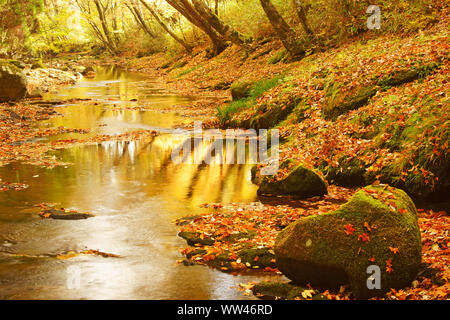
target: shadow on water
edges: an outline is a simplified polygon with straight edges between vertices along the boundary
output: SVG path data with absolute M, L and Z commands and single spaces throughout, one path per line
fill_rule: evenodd
M 9 191 L 0 193 L 0 298 L 6 299 L 248 299 L 232 286 L 257 279 L 258 275 L 233 276 L 200 266 L 186 267 L 175 263 L 181 256 L 177 249 L 185 244 L 177 235 L 177 229 L 173 222 L 176 218 L 201 212 L 200 204 L 210 202 L 253 202 L 256 198 L 256 187 L 250 183 L 250 167 L 246 165 L 213 165 L 175 164 L 171 159 L 172 149 L 181 142 L 170 133 L 155 137 L 132 141 L 113 141 L 61 150 L 54 153 L 54 157 L 74 164 L 50 169 L 16 163 L 0 168 L 0 176 L 4 181 L 26 183 L 30 187 L 22 191 Z M 143 80 L 140 75 L 121 73 L 113 69 L 99 69 L 96 78 L 73 88 L 67 88 L 58 93 L 82 97 L 98 90 L 97 81 L 121 80 L 113 85 L 120 87 L 119 92 L 130 90 L 125 84 Z M 78 114 L 88 126 L 93 126 L 109 117 L 117 122 L 116 130 L 132 123 L 133 111 L 124 111 L 120 118 L 105 106 L 87 106 L 85 111 L 74 106 L 60 108 L 73 108 L 62 121 L 78 123 L 74 114 Z M 59 203 L 61 207 L 91 212 L 96 217 L 80 221 L 42 220 L 38 215 L 38 208 L 32 206 L 42 203 Z M 106 258 L 82 255 L 66 260 L 55 259 L 55 255 L 71 251 L 80 251 L 87 248 L 117 254 L 121 258 Z M 144 112 L 134 123 L 140 126 L 165 123 Z M 74 270 L 80 275 L 79 287 L 68 286 Z M 116 95 L 118 91 L 111 91 L 106 96 Z M 167 128 L 175 123 L 168 119 Z M 103 116 L 96 113 L 103 107 Z M 86 91 L 73 93 L 81 87 Z

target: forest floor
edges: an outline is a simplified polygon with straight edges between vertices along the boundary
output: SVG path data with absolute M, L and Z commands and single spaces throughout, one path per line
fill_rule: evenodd
M 448 27 L 444 23 L 422 33 L 407 37 L 390 35 L 373 39 L 364 37 L 322 53 L 317 53 L 298 62 L 283 63 L 283 50 L 277 41 L 260 41 L 254 44 L 254 51 L 249 54 L 233 46 L 211 60 L 205 57 L 205 46 L 196 47 L 193 56 L 184 55 L 168 60 L 163 53 L 141 58 L 124 57 L 103 59 L 102 64 L 117 64 L 131 71 L 143 72 L 153 79 L 168 93 L 197 97 L 190 105 L 174 105 L 158 112 L 175 112 L 193 120 L 201 120 L 208 128 L 221 126 L 217 109 L 231 104 L 230 85 L 238 80 L 257 81 L 282 77 L 281 81 L 264 92 L 246 109 L 231 115 L 229 121 L 242 119 L 263 113 L 261 106 L 269 104 L 281 104 L 284 100 L 298 95 L 307 96 L 312 109 L 308 111 L 309 121 L 298 122 L 294 115 L 279 126 L 282 136 L 300 140 L 310 131 L 328 128 L 315 140 L 310 140 L 310 145 L 302 145 L 301 150 L 291 144 L 281 148 L 281 158 L 299 158 L 302 162 L 314 165 L 319 159 L 314 154 L 327 154 L 324 145 L 331 146 L 324 136 L 334 136 L 339 143 L 334 145 L 347 154 L 353 153 L 370 143 L 365 139 L 346 140 L 340 133 L 349 130 L 353 130 L 353 122 L 346 118 L 340 122 L 325 121 L 317 112 L 324 98 L 323 92 L 324 80 L 331 72 L 334 78 L 346 83 L 350 91 L 366 81 L 370 74 L 390 74 L 405 65 L 424 64 L 443 61 L 444 65 L 424 82 L 416 82 L 378 94 L 374 97 L 386 105 L 389 101 L 402 102 L 402 97 L 412 92 L 416 95 L 425 92 L 433 97 L 437 104 L 445 105 L 448 101 Z M 261 269 L 269 274 L 278 273 L 272 257 L 264 263 L 258 254 L 252 256 L 252 261 L 243 261 L 235 255 L 243 246 L 261 250 L 261 256 L 271 257 L 275 238 L 281 228 L 301 217 L 328 212 L 336 209 L 348 200 L 358 188 L 345 188 L 330 184 L 328 196 L 300 201 L 287 198 L 278 199 L 283 204 L 248 205 L 238 204 L 223 206 L 219 204 L 204 204 L 216 210 L 212 213 L 179 221 L 180 231 L 197 235 L 196 244 L 180 249 L 187 259 L 180 261 L 186 264 L 197 263 L 217 267 L 225 272 L 239 273 L 246 270 Z M 19 160 L 27 163 L 51 167 L 62 164 L 45 153 L 50 150 L 112 139 L 131 139 L 144 135 L 154 135 L 156 132 L 138 131 L 118 136 L 100 136 L 83 140 L 55 141 L 49 143 L 33 142 L 34 138 L 54 135 L 78 130 L 63 128 L 36 128 L 33 123 L 57 115 L 57 111 L 50 104 L 44 107 L 29 100 L 13 104 L 0 104 L 0 165 Z M 389 292 L 384 298 L 397 300 L 414 299 L 448 299 L 450 295 L 450 242 L 448 234 L 450 229 L 450 218 L 447 212 L 419 206 L 419 224 L 422 235 L 424 271 L 410 287 Z M 351 292 L 345 287 L 338 292 L 321 291 L 328 299 L 351 299 Z M 434 153 L 448 154 L 448 144 L 437 144 Z M 100 63 L 96 58 L 88 57 L 78 62 L 85 66 Z M 448 108 L 442 117 L 443 130 L 448 131 Z M 5 183 L 0 191 L 12 188 L 19 190 L 24 186 Z M 230 226 L 241 235 L 230 242 Z M 225 252 L 227 264 L 213 265 L 216 259 L 222 259 Z M 401 121 L 403 111 L 395 114 L 395 121 Z M 154 106 L 144 105 L 143 109 L 155 111 Z M 393 155 L 387 152 L 383 159 L 390 159 Z M 243 284 L 246 289 L 251 288 L 253 284 Z M 216 240 L 211 242 L 211 234 Z

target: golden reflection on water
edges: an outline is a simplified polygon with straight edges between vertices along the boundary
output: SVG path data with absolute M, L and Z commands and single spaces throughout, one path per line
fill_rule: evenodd
M 89 167 L 89 179 L 107 179 L 101 175 L 104 168 L 114 168 L 107 177 L 112 185 L 132 181 L 148 182 L 145 191 L 148 196 L 163 195 L 166 200 L 176 200 L 187 203 L 193 208 L 205 203 L 216 202 L 224 203 L 237 202 L 250 202 L 255 200 L 257 187 L 251 183 L 250 170 L 252 165 L 233 165 L 221 164 L 214 161 L 209 165 L 192 163 L 192 156 L 188 163 L 176 164 L 172 159 L 172 150 L 186 138 L 170 134 L 164 134 L 153 138 L 148 138 L 135 141 L 115 141 L 103 142 L 96 146 L 90 147 L 77 147 L 66 150 L 61 157 L 63 161 L 75 161 Z M 205 141 L 198 149 L 207 150 L 210 145 Z

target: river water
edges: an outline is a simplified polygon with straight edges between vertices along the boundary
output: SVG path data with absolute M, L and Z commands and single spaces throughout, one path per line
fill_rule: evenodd
M 178 103 L 188 103 L 193 98 L 167 95 L 144 75 L 125 72 L 113 67 L 98 67 L 96 78 L 83 80 L 71 87 L 67 87 L 46 96 L 47 100 L 65 100 L 73 98 L 87 98 L 96 100 L 57 107 L 57 111 L 65 115 L 37 124 L 41 126 L 60 126 L 91 129 L 91 134 L 116 134 L 138 129 L 155 129 L 164 133 L 152 139 L 132 141 L 113 141 L 70 148 L 54 152 L 56 158 L 74 164 L 50 169 L 17 163 L 0 168 L 0 177 L 5 181 L 29 184 L 29 188 L 22 191 L 8 191 L 0 193 L 0 299 L 254 299 L 236 290 L 238 284 L 263 279 L 257 274 L 235 276 L 217 271 L 204 266 L 186 267 L 175 262 L 182 257 L 178 250 L 186 244 L 177 235 L 177 228 L 173 223 L 176 218 L 205 211 L 198 205 L 210 202 L 251 202 L 257 200 L 256 187 L 250 182 L 250 167 L 245 165 L 216 165 L 204 166 L 172 163 L 170 156 L 173 146 L 177 143 L 170 132 L 174 126 L 185 123 L 186 119 L 174 114 L 132 110 L 143 102 L 157 106 L 166 107 Z M 96 217 L 85 220 L 72 221 L 41 219 L 35 205 L 41 203 L 56 203 L 62 207 L 93 213 Z M 80 252 L 86 248 L 119 255 L 119 258 L 105 258 L 93 255 L 81 255 L 68 259 L 58 259 L 54 257 L 71 251 Z M 65 134 L 48 139 L 81 138 L 87 135 Z

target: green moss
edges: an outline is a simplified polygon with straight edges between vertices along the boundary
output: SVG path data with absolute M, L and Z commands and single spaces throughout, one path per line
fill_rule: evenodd
M 252 87 L 254 84 L 254 82 L 246 81 L 237 81 L 232 84 L 230 88 L 231 90 L 232 97 L 234 101 L 246 98 L 249 98 L 251 94 Z
M 247 81 L 238 81 L 233 83 L 230 88 L 233 99 L 231 103 L 217 109 L 217 116 L 222 127 L 227 126 L 243 126 L 250 125 L 250 123 L 245 124 L 239 123 L 232 123 L 233 115 L 243 110 L 248 109 L 255 105 L 258 98 L 262 96 L 267 91 L 281 84 L 284 80 L 284 76 L 277 76 L 273 78 L 253 82 Z M 248 119 L 249 122 L 254 119 Z
M 234 101 L 231 103 L 217 108 L 217 113 L 216 115 L 218 119 L 221 126 L 222 127 L 229 126 L 232 118 L 234 114 L 238 113 L 240 111 L 248 108 L 253 105 L 254 105 L 254 100 L 250 98 L 246 98 L 248 99 L 242 99 Z
M 397 86 L 420 79 L 424 78 L 429 75 L 433 72 L 440 67 L 440 64 L 434 62 L 429 64 L 416 66 L 412 68 L 408 69 L 402 70 L 397 71 L 392 74 L 386 76 L 380 80 L 376 83 L 383 89 L 381 90 L 386 90 L 392 87 Z
M 233 234 L 225 238 L 220 240 L 222 242 L 228 242 L 233 243 L 241 239 L 252 239 L 256 236 L 256 232 L 254 231 L 250 231 L 248 232 L 241 232 Z
M 24 63 L 21 61 L 11 59 L 7 61 L 9 62 L 9 63 L 14 65 L 15 66 L 20 69 L 24 69 L 26 67 L 25 63 Z
M 374 86 L 368 86 L 362 87 L 355 92 L 354 94 L 350 95 L 346 93 L 341 93 L 342 85 L 337 83 L 335 83 L 328 87 L 326 95 L 328 97 L 327 101 L 324 105 L 323 110 L 324 117 L 327 119 L 334 120 L 340 115 L 352 110 L 357 109 L 368 103 L 369 99 L 376 94 L 377 90 Z
M 36 61 L 32 64 L 31 69 L 45 68 L 47 67 L 43 64 L 42 60 L 38 60 Z
M 276 64 L 280 62 L 284 61 L 287 55 L 287 51 L 284 49 L 278 52 L 268 59 L 268 63 L 271 64 Z
M 199 69 L 202 66 L 198 65 L 183 71 L 177 75 L 178 78 L 188 74 L 194 71 Z
M 258 192 L 260 194 L 283 195 L 291 195 L 303 199 L 315 196 L 322 196 L 328 193 L 326 184 L 318 174 L 312 170 L 307 168 L 302 165 L 300 165 L 295 167 L 287 177 L 281 180 L 275 180 L 271 177 L 263 177 L 260 179 L 261 183 Z
M 213 245 L 215 241 L 211 238 L 209 237 L 205 237 L 201 238 L 201 234 L 197 232 L 181 232 L 177 235 L 187 241 L 188 245 L 192 246 L 201 245 Z
M 264 299 L 273 299 L 296 300 L 306 300 L 302 294 L 304 294 L 308 297 L 310 296 L 305 293 L 311 294 L 312 297 L 309 299 L 314 300 L 328 300 L 317 291 L 311 292 L 311 290 L 305 287 L 297 286 L 291 283 L 279 282 L 275 282 L 265 281 L 256 284 L 252 290 L 253 294 Z
M 343 155 L 338 161 L 339 165 L 337 167 L 329 166 L 326 174 L 326 178 L 328 182 L 341 186 L 350 187 L 362 186 L 368 183 L 365 176 L 366 172 L 366 166 L 362 161 L 357 158 L 349 158 Z
M 371 98 L 375 95 L 378 89 L 384 91 L 392 87 L 400 86 L 400 85 L 424 78 L 432 73 L 441 66 L 439 63 L 433 62 L 433 63 L 411 67 L 407 69 L 395 71 L 394 73 L 383 76 L 381 79 L 374 79 L 373 83 L 361 87 L 351 94 L 350 95 L 345 91 L 341 91 L 346 85 L 335 82 L 328 85 L 326 94 L 327 100 L 323 108 L 323 113 L 326 119 L 334 120 L 340 115 L 359 108 L 367 104 Z
M 286 118 L 292 111 L 297 103 L 297 99 L 291 103 L 284 105 L 274 104 L 267 108 L 265 112 L 261 111 L 256 115 L 244 121 L 239 125 L 245 128 L 252 128 L 256 130 L 263 129 L 269 129 L 274 127 Z
M 299 123 L 305 120 L 309 117 L 308 113 L 311 109 L 311 107 L 307 102 L 306 100 L 300 100 L 300 101 L 289 116 L 288 119 L 292 123 Z
M 272 261 L 276 258 L 273 251 L 267 248 L 250 248 L 248 249 L 244 249 L 238 252 L 238 257 L 242 259 L 242 263 L 246 264 L 250 264 L 252 268 L 256 267 L 263 268 L 268 267 L 275 268 L 276 266 L 275 262 Z
M 172 65 L 172 66 L 169 70 L 169 72 L 173 71 L 173 70 L 181 68 L 187 65 L 188 62 L 185 60 L 180 60 L 182 61 L 178 61 Z

